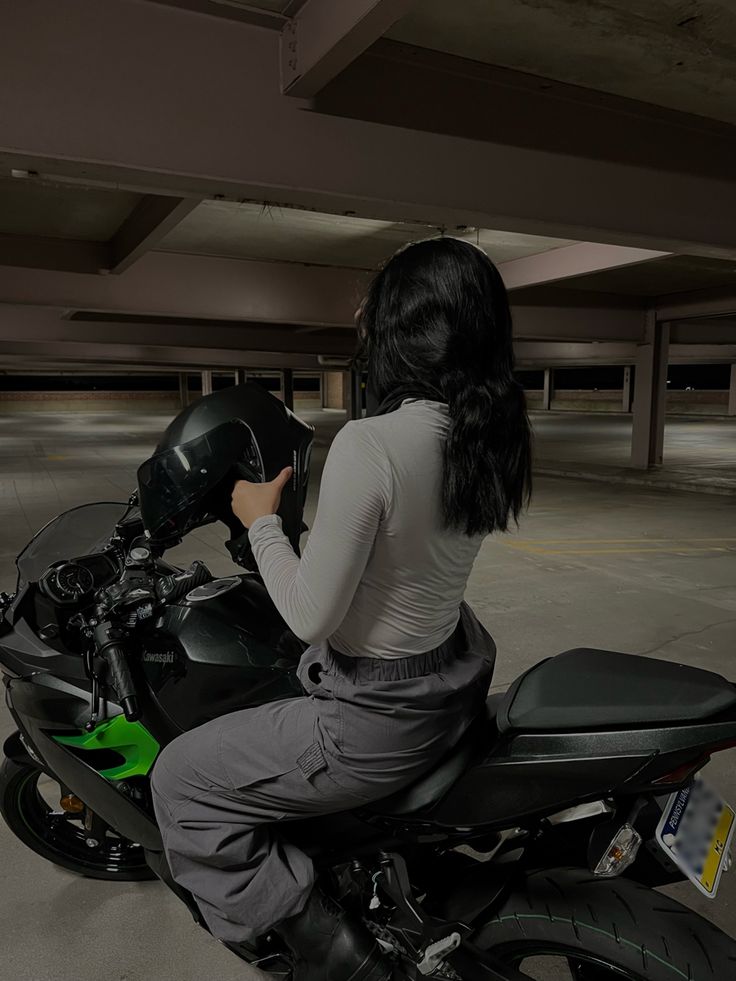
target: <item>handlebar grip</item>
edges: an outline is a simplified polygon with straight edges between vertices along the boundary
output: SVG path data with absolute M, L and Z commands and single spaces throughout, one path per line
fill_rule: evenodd
M 101 655 L 108 665 L 111 685 L 114 689 L 124 713 L 126 720 L 130 722 L 137 721 L 141 715 L 137 696 L 125 653 L 120 645 L 111 643 L 106 646 Z

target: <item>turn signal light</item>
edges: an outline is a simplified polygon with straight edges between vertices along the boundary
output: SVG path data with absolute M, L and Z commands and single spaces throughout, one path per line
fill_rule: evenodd
M 642 839 L 640 835 L 628 822 L 622 826 L 612 840 L 608 848 L 593 871 L 595 875 L 603 877 L 615 877 L 620 875 L 635 861 Z
M 73 794 L 67 794 L 60 799 L 60 806 L 62 810 L 68 813 L 81 813 L 84 809 L 84 803 Z

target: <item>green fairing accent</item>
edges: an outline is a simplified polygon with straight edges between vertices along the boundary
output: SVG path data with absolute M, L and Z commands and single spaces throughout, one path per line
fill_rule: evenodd
M 83 750 L 109 750 L 117 752 L 124 757 L 124 762 L 118 766 L 99 771 L 102 776 L 111 780 L 119 780 L 137 776 L 147 776 L 160 749 L 158 743 L 140 722 L 129 722 L 121 715 L 101 723 L 91 732 L 73 736 L 53 736 L 57 742 Z

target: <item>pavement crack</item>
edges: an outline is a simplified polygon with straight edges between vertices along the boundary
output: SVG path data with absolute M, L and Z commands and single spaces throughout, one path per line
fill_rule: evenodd
M 736 622 L 736 617 L 732 617 L 721 621 L 716 621 L 696 630 L 686 631 L 669 638 L 661 643 L 649 649 L 639 652 L 642 656 L 648 656 L 661 650 L 669 644 L 675 643 L 683 639 L 699 635 L 711 629 Z

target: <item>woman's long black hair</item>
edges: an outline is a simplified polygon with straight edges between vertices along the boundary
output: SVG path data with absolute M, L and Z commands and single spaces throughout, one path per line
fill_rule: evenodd
M 523 389 L 515 378 L 511 315 L 506 291 L 498 270 L 481 249 L 450 236 L 412 243 L 395 254 L 375 277 L 364 300 L 358 324 L 363 358 L 367 361 L 368 391 L 380 402 L 379 413 L 395 409 L 404 397 L 420 397 L 448 403 L 451 423 L 444 451 L 443 510 L 446 525 L 471 535 L 507 529 L 511 519 L 517 520 L 531 493 L 531 434 Z

